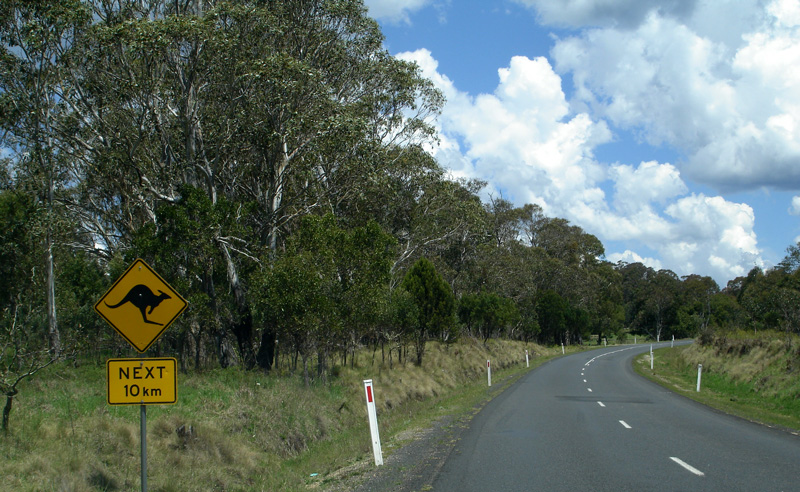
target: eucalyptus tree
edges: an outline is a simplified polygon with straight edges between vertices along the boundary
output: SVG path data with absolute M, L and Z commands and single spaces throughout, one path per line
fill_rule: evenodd
M 255 346 L 240 346 L 227 328 L 237 322 L 236 302 L 230 290 L 215 287 L 226 283 L 227 271 L 215 237 L 248 237 L 250 233 L 247 221 L 239 218 L 248 214 L 249 209 L 241 203 L 231 202 L 226 196 L 220 196 L 214 204 L 204 190 L 188 185 L 181 185 L 176 190 L 180 197 L 175 203 L 161 203 L 155 208 L 156 222 L 145 224 L 132 234 L 129 256 L 158 259 L 158 273 L 171 280 L 171 285 L 186 298 L 191 307 L 160 340 L 159 345 L 168 345 L 179 354 L 182 367 L 186 366 L 189 359 L 193 355 L 195 368 L 206 364 L 206 353 L 215 354 L 220 365 L 226 367 L 242 363 L 241 354 L 255 353 Z
M 226 191 L 226 183 L 235 178 L 234 163 L 225 152 L 224 144 L 234 136 L 208 130 L 221 115 L 208 96 L 217 80 L 215 62 L 223 42 L 215 17 L 203 2 L 99 2 L 92 2 L 95 23 L 71 59 L 70 70 L 73 83 L 65 98 L 72 106 L 78 133 L 66 141 L 75 159 L 81 194 L 72 206 L 81 213 L 91 249 L 107 258 L 130 249 L 133 241 L 144 230 L 159 231 L 158 211 L 160 206 L 179 206 L 185 185 L 205 191 L 212 208 Z M 248 255 L 248 238 L 225 236 L 226 224 L 214 223 L 204 230 L 219 253 L 212 260 L 224 266 L 237 311 L 232 330 L 238 343 L 233 345 L 226 334 L 220 338 L 220 363 L 225 366 L 242 362 L 251 367 L 254 363 L 252 344 L 252 321 L 235 254 Z M 214 275 L 202 276 L 201 291 L 218 302 Z
M 46 218 L 42 238 L 45 246 L 46 298 L 50 350 L 57 355 L 61 352 L 61 338 L 57 320 L 55 282 L 54 251 L 59 219 L 65 213 L 59 204 L 69 183 L 67 168 L 69 158 L 63 151 L 59 143 L 60 136 L 70 131 L 67 121 L 71 110 L 62 97 L 66 85 L 64 63 L 77 40 L 89 21 L 90 12 L 79 0 L 7 0 L 0 5 L 0 147 L 11 150 L 17 181 L 28 180 L 37 200 L 45 204 Z
M 324 378 L 330 353 L 338 346 L 345 352 L 353 351 L 363 338 L 375 340 L 381 321 L 387 317 L 389 298 L 389 284 L 393 238 L 382 231 L 375 222 L 349 230 L 341 229 L 332 213 L 322 217 L 309 215 L 301 219 L 298 229 L 288 240 L 284 251 L 260 273 L 258 281 L 259 291 L 254 295 L 259 315 L 266 323 L 276 327 L 283 343 L 288 343 L 302 359 L 307 380 L 308 361 L 313 352 L 317 352 L 318 374 Z
M 79 4 L 91 10 L 91 23 L 63 64 L 66 82 L 58 96 L 70 113 L 68 132 L 59 132 L 59 147 L 69 158 L 80 193 L 70 204 L 85 233 L 83 246 L 107 260 L 131 248 L 131 241 L 147 223 L 158 229 L 158 207 L 178 205 L 184 184 L 204 192 L 213 207 L 223 196 L 249 213 L 235 218 L 247 222 L 252 232 L 248 237 L 225 233 L 234 229 L 223 223 L 209 224 L 206 231 L 219 253 L 208 257 L 224 267 L 236 314 L 231 327 L 244 364 L 254 364 L 254 331 L 246 275 L 263 250 L 278 251 L 299 217 L 322 209 L 347 216 L 351 203 L 359 203 L 363 184 L 381 179 L 390 162 L 384 149 L 393 148 L 402 156 L 410 145 L 429 140 L 433 132 L 427 118 L 441 107 L 441 96 L 413 65 L 391 57 L 382 46 L 381 32 L 360 1 L 288 0 L 284 2 L 132 0 L 113 2 L 87 0 Z M 217 296 L 216 276 L 207 276 L 199 287 L 206 296 Z M 267 329 L 262 338 L 270 348 L 274 338 Z
M 680 280 L 675 273 L 669 270 L 663 269 L 654 272 L 648 279 L 643 289 L 638 292 L 638 300 L 640 309 L 636 316 L 636 322 L 641 329 L 657 341 L 659 341 L 665 329 L 672 327 L 676 324 L 676 319 Z
M 494 244 L 498 247 L 502 247 L 519 241 L 522 231 L 522 222 L 524 215 L 524 209 L 515 208 L 512 203 L 502 198 L 498 198 L 490 197 L 489 201 L 486 205 L 487 213 L 490 219 L 488 221 L 489 233 L 493 239 Z
M 42 263 L 43 246 L 39 241 L 40 235 L 36 230 L 46 227 L 46 207 L 36 201 L 32 195 L 18 190 L 1 190 L 0 195 L 0 274 L 3 278 L 0 289 L 0 392 L 6 399 L 2 414 L 2 431 L 7 431 L 14 399 L 18 392 L 20 383 L 59 359 L 59 355 L 48 346 L 47 314 L 42 309 L 46 295 L 43 288 L 45 281 L 37 272 Z
M 520 223 L 523 237 L 526 244 L 532 247 L 543 247 L 543 240 L 541 232 L 548 219 L 545 215 L 543 209 L 537 204 L 525 204 L 522 209 Z
M 677 320 L 676 332 L 678 336 L 694 336 L 708 328 L 712 318 L 712 297 L 719 293 L 719 288 L 715 281 L 709 277 L 694 274 L 682 277 L 678 297 Z
M 800 292 L 797 288 L 796 272 L 789 273 L 785 267 L 787 260 L 777 267 L 764 271 L 754 267 L 742 281 L 738 294 L 738 301 L 750 319 L 751 326 L 754 330 L 765 329 L 777 329 L 789 332 L 797 331 L 800 324 Z
M 452 282 L 462 273 L 465 266 L 472 260 L 470 256 L 484 232 L 484 210 L 477 193 L 485 185 L 482 181 L 448 180 L 443 170 L 430 156 L 419 147 L 402 155 L 403 167 L 411 171 L 397 185 L 396 200 L 389 206 L 395 218 L 390 221 L 388 231 L 398 238 L 398 254 L 392 270 L 396 283 L 409 266 L 424 257 L 435 259 Z
M 598 335 L 598 341 L 603 334 L 614 333 L 619 339 L 623 334 L 625 311 L 623 299 L 622 274 L 611 263 L 603 261 L 591 272 L 592 288 L 595 294 L 594 299 L 593 319 L 592 327 Z
M 616 266 L 622 277 L 621 287 L 623 300 L 625 311 L 625 325 L 633 332 L 643 333 L 640 323 L 641 319 L 641 313 L 645 310 L 646 290 L 648 283 L 655 274 L 654 270 L 639 262 L 633 263 L 618 262 Z

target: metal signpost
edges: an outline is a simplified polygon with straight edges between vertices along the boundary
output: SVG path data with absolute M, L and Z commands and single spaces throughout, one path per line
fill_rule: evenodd
M 144 354 L 187 307 L 187 302 L 150 267 L 142 259 L 137 259 L 117 280 L 95 306 L 96 312 L 139 352 Z M 107 400 L 109 405 L 139 405 L 141 424 L 141 491 L 147 492 L 146 413 L 146 406 L 150 404 L 174 404 L 177 400 L 177 362 L 175 358 L 144 358 L 140 359 L 108 359 L 107 364 Z

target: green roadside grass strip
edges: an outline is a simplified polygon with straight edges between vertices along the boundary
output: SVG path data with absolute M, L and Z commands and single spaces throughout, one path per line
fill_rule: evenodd
M 796 433 L 800 433 L 800 399 L 794 397 L 791 392 L 773 397 L 761 395 L 752 382 L 733 382 L 729 376 L 709 371 L 705 366 L 702 371 L 700 392 L 696 392 L 698 367 L 686 363 L 681 354 L 685 347 L 659 349 L 654 351 L 654 370 L 650 369 L 649 353 L 645 353 L 636 357 L 633 362 L 634 370 L 644 377 L 674 392 L 726 413 L 769 426 L 776 427 Z

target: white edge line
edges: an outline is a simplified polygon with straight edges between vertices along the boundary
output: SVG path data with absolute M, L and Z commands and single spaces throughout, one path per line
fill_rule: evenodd
M 583 365 L 585 366 L 589 366 L 592 362 L 601 357 L 628 350 L 632 349 L 637 348 L 637 345 L 634 345 L 634 346 L 621 349 L 614 351 L 601 354 L 591 359 Z
M 619 420 L 619 423 L 624 427 L 627 429 L 631 429 L 632 427 L 624 421 L 623 420 Z
M 698 476 L 704 476 L 704 473 L 688 464 L 676 457 L 671 457 L 669 458 L 690 472 Z

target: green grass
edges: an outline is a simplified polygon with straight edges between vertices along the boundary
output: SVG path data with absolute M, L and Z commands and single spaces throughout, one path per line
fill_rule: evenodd
M 724 412 L 763 424 L 800 432 L 800 385 L 795 362 L 799 354 L 797 340 L 782 339 L 777 343 L 766 335 L 757 340 L 747 339 L 731 344 L 730 340 L 708 346 L 702 346 L 696 343 L 690 346 L 654 350 L 654 368 L 651 372 L 649 354 L 643 354 L 634 360 L 635 370 L 644 376 L 678 393 Z M 698 366 L 701 362 L 703 366 L 700 392 L 696 391 Z
M 280 370 L 278 375 L 232 369 L 178 374 L 178 404 L 148 406 L 148 484 L 151 491 L 217 491 L 302 490 L 325 487 L 350 474 L 359 474 L 370 468 L 372 459 L 362 380 L 373 378 L 383 450 L 388 456 L 416 429 L 427 428 L 433 420 L 444 415 L 466 415 L 474 411 L 513 380 L 528 371 L 524 363 L 524 348 L 531 351 L 531 368 L 561 354 L 561 349 L 492 340 L 487 346 L 470 339 L 449 346 L 429 343 L 423 366 L 372 363 L 371 353 L 360 353 L 356 367 L 337 367 L 329 383 L 306 387 L 301 375 Z M 140 490 L 139 406 L 109 406 L 106 402 L 105 364 L 95 362 L 78 365 L 63 363 L 49 368 L 23 383 L 12 410 L 9 434 L 0 436 L 0 471 L 3 490 L 123 491 Z M 485 359 L 492 359 L 493 388 L 486 388 Z M 177 429 L 182 427 L 193 432 L 179 436 Z

